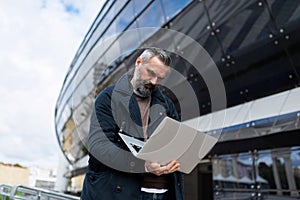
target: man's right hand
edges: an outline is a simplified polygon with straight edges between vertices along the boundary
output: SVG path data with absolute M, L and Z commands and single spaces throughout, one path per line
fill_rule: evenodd
M 156 162 L 152 162 L 146 161 L 145 163 L 145 167 L 147 171 L 148 172 L 152 173 L 158 176 L 159 176 L 163 174 L 167 174 L 172 173 L 176 171 L 180 170 L 180 163 L 178 161 L 174 160 L 165 165 L 160 165 L 160 164 Z

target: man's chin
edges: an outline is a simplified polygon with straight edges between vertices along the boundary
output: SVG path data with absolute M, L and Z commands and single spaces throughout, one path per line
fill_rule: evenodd
M 146 93 L 142 93 L 142 97 L 146 98 L 151 96 L 151 92 L 144 92 Z
M 147 91 L 143 91 L 139 93 L 143 96 L 141 97 L 146 97 L 144 98 L 151 96 L 152 90 L 150 89 L 145 90 Z

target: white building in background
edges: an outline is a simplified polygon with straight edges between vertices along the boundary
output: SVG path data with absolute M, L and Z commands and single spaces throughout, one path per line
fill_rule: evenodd
M 57 169 L 55 168 L 44 168 L 36 166 L 31 166 L 33 167 L 29 167 L 30 172 L 29 179 L 29 186 L 32 187 L 36 187 L 50 190 L 54 190 L 55 183 L 56 181 Z
M 29 169 L 18 164 L 14 164 L 4 163 L 0 162 L 0 184 L 15 185 L 20 185 L 20 184 L 24 185 L 28 185 L 29 173 L 30 175 Z

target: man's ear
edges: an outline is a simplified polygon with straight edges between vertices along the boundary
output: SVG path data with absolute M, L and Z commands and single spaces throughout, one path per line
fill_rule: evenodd
M 135 66 L 135 67 L 139 67 L 142 63 L 142 59 L 143 58 L 139 57 L 136 59 Z

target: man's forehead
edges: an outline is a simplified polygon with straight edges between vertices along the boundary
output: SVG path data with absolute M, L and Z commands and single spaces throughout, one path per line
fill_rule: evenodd
M 154 57 L 153 57 L 146 62 L 144 63 L 147 64 L 148 64 L 152 66 L 163 67 L 168 68 L 170 67 L 166 65 L 156 56 Z

